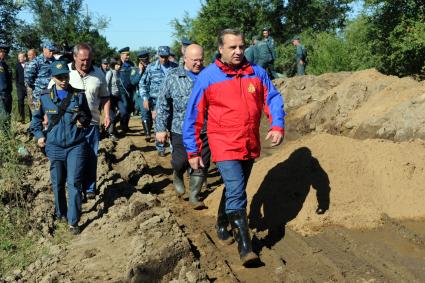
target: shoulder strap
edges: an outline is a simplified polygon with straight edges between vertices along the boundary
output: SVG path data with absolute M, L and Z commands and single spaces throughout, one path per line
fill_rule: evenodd
M 55 115 L 51 118 L 49 126 L 47 130 L 47 134 L 54 126 L 58 125 L 57 124 L 65 113 L 70 103 L 71 99 L 74 94 L 74 90 L 70 90 L 67 95 L 61 102 L 61 103 L 58 108 L 59 112 L 59 113 Z M 54 91 L 53 87 L 51 91 Z

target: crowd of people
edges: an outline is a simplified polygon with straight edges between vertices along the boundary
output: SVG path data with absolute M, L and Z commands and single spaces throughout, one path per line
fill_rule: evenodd
M 204 67 L 204 52 L 201 46 L 186 39 L 182 39 L 182 56 L 178 64 L 168 46 L 159 46 L 157 52 L 158 58 L 152 62 L 149 52 L 143 51 L 138 54 L 137 67 L 130 59 L 128 46 L 119 50 L 119 58 L 103 59 L 99 67 L 93 64 L 94 51 L 88 43 L 77 43 L 72 50 L 72 63 L 58 56 L 56 47 L 49 42 L 44 43 L 42 53 L 37 56 L 34 49 L 27 51 L 28 62 L 24 53 L 19 53 L 16 68 L 16 82 L 18 98 L 19 121 L 25 121 L 25 108 L 29 106 L 31 122 L 29 130 L 50 161 L 51 184 L 54 195 L 56 219 L 69 223 L 69 230 L 74 234 L 80 233 L 79 223 L 83 198 L 94 199 L 98 193 L 96 183 L 97 159 L 101 125 L 103 125 L 109 138 L 115 141 L 130 131 L 129 123 L 131 115 L 140 114 L 144 135 L 148 142 L 154 141 L 159 158 L 163 158 L 169 142 L 173 172 L 173 183 L 176 194 L 182 196 L 186 190 L 183 179 L 185 172 L 189 174 L 189 202 L 194 209 L 203 209 L 205 205 L 199 195 L 211 162 L 216 164 L 225 185 L 217 216 L 216 230 L 218 238 L 226 243 L 237 242 L 239 254 L 243 265 L 249 265 L 259 259 L 252 249 L 246 212 L 247 200 L 245 189 L 255 160 L 260 154 L 260 142 L 259 127 L 263 111 L 270 122 L 270 129 L 266 137 L 273 146 L 280 145 L 284 136 L 284 118 L 283 99 L 269 77 L 275 57 L 273 40 L 268 29 L 263 30 L 264 40 L 256 43 L 245 50 L 245 39 L 242 33 L 235 29 L 224 29 L 217 37 L 217 54 L 212 64 Z M 4 60 L 9 47 L 0 45 L 0 122 L 3 126 L 10 120 L 11 100 L 10 70 Z M 268 58 L 263 54 L 265 46 L 269 51 Z

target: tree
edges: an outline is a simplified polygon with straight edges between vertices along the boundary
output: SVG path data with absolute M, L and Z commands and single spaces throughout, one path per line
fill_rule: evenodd
M 61 44 L 68 41 L 71 45 L 81 42 L 87 42 L 92 45 L 96 60 L 103 58 L 112 56 L 114 52 L 110 47 L 105 37 L 98 32 L 107 26 L 108 20 L 104 18 L 94 19 L 87 9 L 84 14 L 83 4 L 83 0 L 28 0 L 27 5 L 33 12 L 35 20 L 35 27 L 38 31 L 40 37 L 51 40 L 57 44 Z
M 425 74 L 425 7 L 425 2 L 417 0 L 403 0 L 399 1 L 391 0 L 367 0 L 366 7 L 369 15 L 368 17 L 371 27 L 369 31 L 369 37 L 372 41 L 372 46 L 373 54 L 377 57 L 379 62 L 378 66 L 379 70 L 385 73 L 401 76 L 415 74 Z
M 0 3 L 0 43 L 7 44 L 13 46 L 16 44 L 16 39 L 14 35 L 16 31 L 16 27 L 19 26 L 20 21 L 17 17 L 18 13 L 21 11 L 23 6 L 20 2 L 13 0 L 2 0 Z

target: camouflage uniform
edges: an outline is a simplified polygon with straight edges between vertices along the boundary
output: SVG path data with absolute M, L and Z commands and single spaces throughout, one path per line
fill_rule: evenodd
M 51 63 L 55 61 L 55 58 L 53 57 L 49 59 L 45 58 L 43 53 L 35 58 L 29 63 L 28 68 L 25 69 L 25 74 L 24 74 L 26 86 L 32 89 L 32 94 L 35 99 L 38 99 L 41 92 L 48 87 L 49 83 L 51 79 L 51 71 L 50 67 Z

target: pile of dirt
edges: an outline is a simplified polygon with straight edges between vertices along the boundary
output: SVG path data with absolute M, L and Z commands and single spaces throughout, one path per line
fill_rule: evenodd
M 334 136 L 327 134 L 309 135 L 297 141 L 285 143 L 270 156 L 255 163 L 247 189 L 252 227 L 261 230 L 287 225 L 298 232 L 307 233 L 319 231 L 332 224 L 340 225 L 350 228 L 372 228 L 380 224 L 383 214 L 395 219 L 425 217 L 425 186 L 425 142 L 421 140 L 396 143 L 384 140 L 354 140 L 346 137 Z M 209 215 L 215 215 L 222 191 L 218 190 L 207 198 L 206 202 L 209 207 Z M 323 215 L 318 215 L 314 212 L 319 204 L 330 209 Z
M 361 139 L 372 138 L 380 138 L 398 141 L 404 141 L 414 138 L 425 138 L 425 82 L 418 82 L 410 78 L 401 78 L 384 75 L 373 69 L 351 73 L 347 72 L 326 74 L 319 76 L 304 76 L 275 81 L 276 85 L 283 95 L 285 100 L 285 107 L 287 114 L 287 131 L 294 139 L 311 132 L 324 132 Z

